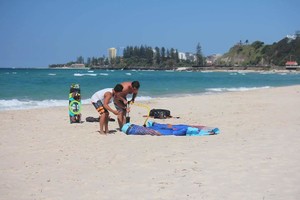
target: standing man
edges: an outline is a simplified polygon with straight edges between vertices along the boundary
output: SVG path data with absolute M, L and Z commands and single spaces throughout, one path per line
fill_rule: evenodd
M 124 124 L 126 123 L 126 118 L 127 100 L 127 96 L 128 94 L 132 94 L 132 99 L 128 102 L 134 103 L 136 96 L 137 96 L 140 85 L 139 81 L 134 81 L 132 82 L 123 82 L 120 84 L 124 87 L 123 88 L 122 92 L 118 93 L 114 99 L 114 103 L 116 108 L 119 112 L 118 117 L 117 116 L 120 130 Z M 125 99 L 126 101 L 123 100 Z
M 93 96 L 91 98 L 92 103 L 100 115 L 99 123 L 100 125 L 100 134 L 106 134 L 109 132 L 108 127 L 109 115 L 109 111 L 116 115 L 120 115 L 119 114 L 118 110 L 115 110 L 110 107 L 109 104 L 113 102 L 113 100 L 118 94 L 122 92 L 123 88 L 124 87 L 120 84 L 118 84 L 113 88 L 108 88 L 100 90 L 93 94 Z

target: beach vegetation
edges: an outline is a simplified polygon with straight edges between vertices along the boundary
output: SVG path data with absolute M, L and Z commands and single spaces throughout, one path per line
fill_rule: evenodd
M 204 56 L 202 52 L 202 47 L 198 41 L 194 53 L 180 53 L 176 48 L 156 47 L 154 48 L 148 45 L 134 46 L 128 46 L 123 48 L 123 55 L 119 55 L 111 59 L 104 56 L 100 57 L 88 57 L 85 62 L 84 56 L 78 56 L 75 62 L 73 61 L 63 64 L 53 64 L 48 67 L 52 68 L 61 67 L 80 66 L 84 65 L 85 68 L 99 68 L 128 69 L 174 69 L 180 67 L 190 67 L 202 69 L 205 67 L 223 67 L 231 69 L 233 67 L 244 67 L 244 69 L 251 67 L 262 67 L 266 69 L 275 66 L 284 66 L 287 61 L 295 61 L 300 64 L 300 38 L 299 34 L 292 39 L 287 37 L 270 45 L 266 44 L 261 41 L 254 41 L 251 43 L 248 39 L 243 42 L 240 40 L 228 50 L 229 51 L 222 55 Z
M 300 37 L 296 37 L 293 41 L 288 38 L 285 38 L 281 40 L 270 45 L 265 44 L 261 41 L 255 41 L 249 45 L 248 44 L 239 42 L 229 49 L 230 50 L 218 59 L 218 63 L 225 66 L 284 66 L 287 61 L 292 60 L 300 63 Z
M 196 57 L 196 64 L 199 66 L 204 66 L 204 57 L 202 53 L 202 48 L 199 42 L 196 47 L 196 55 L 195 53 Z

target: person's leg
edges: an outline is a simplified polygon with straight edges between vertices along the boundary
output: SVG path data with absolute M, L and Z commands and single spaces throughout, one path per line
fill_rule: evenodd
M 109 117 L 109 113 L 107 112 L 104 113 L 105 117 L 105 125 L 104 132 L 107 134 L 109 132 L 108 125 Z
M 104 129 L 106 119 L 105 121 L 105 110 L 101 101 L 96 102 L 98 103 L 91 103 L 93 104 L 95 108 L 98 112 L 100 116 L 99 121 L 100 131 L 99 129 L 100 134 L 104 134 L 105 133 L 103 129 Z
M 109 116 L 109 112 L 105 112 L 105 129 L 104 130 L 106 134 L 109 132 L 108 126 Z
M 114 103 L 115 107 L 118 111 L 119 113 L 117 116 L 119 126 L 120 130 L 121 130 L 121 129 L 125 123 L 126 121 L 126 116 L 125 118 L 126 114 L 126 109 L 121 108 L 124 107 L 126 107 L 125 105 L 121 105 L 123 106 L 121 107 L 117 106 L 119 105 L 115 102 L 119 100 L 115 99 Z M 118 103 L 123 103 L 121 102 L 120 102 Z
M 117 117 L 120 130 L 123 126 L 124 124 L 124 116 L 123 112 L 119 112 L 118 116 Z
M 100 121 L 99 119 L 100 125 L 100 134 L 105 134 L 105 129 L 104 131 L 106 120 L 107 122 L 106 117 L 107 119 L 106 114 L 107 113 L 103 113 L 100 117 Z

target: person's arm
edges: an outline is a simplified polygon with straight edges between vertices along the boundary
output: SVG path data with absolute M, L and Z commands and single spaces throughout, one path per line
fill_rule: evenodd
M 119 95 L 117 98 L 118 100 L 122 100 L 125 106 L 126 105 L 127 105 L 128 102 L 127 101 L 125 98 Z
M 137 93 L 133 93 L 131 101 L 133 104 L 137 95 Z
M 115 114 L 116 115 L 118 115 L 118 111 L 117 110 L 113 110 L 109 105 L 109 102 L 112 97 L 112 93 L 108 92 L 107 91 L 104 95 L 104 100 L 103 105 L 105 109 Z
M 114 102 L 118 107 L 123 109 L 126 110 L 127 104 L 127 103 L 126 99 L 122 97 L 119 95 L 115 95 L 114 100 Z

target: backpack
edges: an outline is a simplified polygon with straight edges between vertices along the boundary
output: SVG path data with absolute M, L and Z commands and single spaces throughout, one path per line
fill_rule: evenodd
M 163 119 L 165 119 L 172 116 L 170 116 L 170 111 L 165 109 L 153 109 L 151 110 L 150 111 L 149 116 L 156 118 Z

